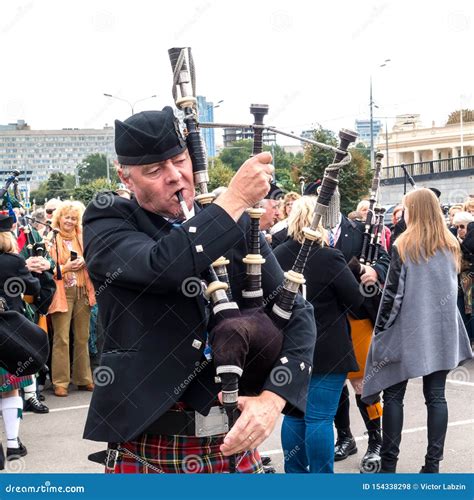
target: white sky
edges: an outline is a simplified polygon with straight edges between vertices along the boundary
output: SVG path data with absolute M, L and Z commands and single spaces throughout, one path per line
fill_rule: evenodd
M 126 103 L 104 97 L 105 92 L 133 101 L 155 94 L 158 98 L 139 103 L 135 111 L 173 105 L 171 90 L 172 76 L 167 50 L 174 46 L 191 46 L 195 60 L 198 93 L 215 102 L 224 99 L 221 107 L 215 110 L 215 121 L 252 123 L 249 103 L 268 103 L 271 109 L 265 122 L 298 133 L 316 123 L 337 131 L 340 127 L 353 128 L 355 118 L 369 117 L 369 80 L 372 73 L 374 101 L 380 106 L 374 116 L 391 116 L 402 113 L 420 113 L 425 124 L 443 124 L 451 110 L 474 106 L 474 0 L 460 0 L 438 3 L 416 0 L 337 0 L 327 1 L 239 0 L 156 1 L 136 0 L 0 0 L 0 21 L 1 72 L 0 81 L 0 125 L 24 118 L 35 130 L 69 127 L 102 127 L 129 116 L 130 108 Z M 392 60 L 386 68 L 378 67 L 387 57 Z M 280 139 L 281 144 L 291 143 L 290 139 Z

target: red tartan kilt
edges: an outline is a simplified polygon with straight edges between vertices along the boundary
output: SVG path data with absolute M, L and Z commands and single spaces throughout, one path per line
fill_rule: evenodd
M 222 473 L 229 472 L 229 457 L 224 457 L 219 449 L 225 435 L 206 437 L 171 436 L 143 434 L 137 440 L 121 443 L 121 447 L 128 450 L 139 458 L 135 458 L 125 453 L 121 453 L 113 473 L 162 473 Z M 259 453 L 256 449 L 245 453 L 238 454 L 236 458 L 237 473 L 264 473 Z M 146 465 L 147 463 L 153 466 L 156 470 Z M 106 468 L 106 473 L 110 473 Z

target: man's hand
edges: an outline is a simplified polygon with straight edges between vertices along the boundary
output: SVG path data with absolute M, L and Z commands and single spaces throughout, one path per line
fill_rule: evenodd
M 270 189 L 270 183 L 274 169 L 272 163 L 272 155 L 268 152 L 263 152 L 245 161 L 231 180 L 228 187 L 227 191 L 218 197 L 215 203 L 223 208 L 232 217 L 237 221 L 240 217 L 245 209 L 251 207 L 264 198 Z
M 46 258 L 42 257 L 36 257 L 38 260 L 37 268 L 38 268 L 40 273 L 51 269 L 51 265 L 49 261 Z
M 286 401 L 275 393 L 268 391 L 263 391 L 262 394 L 256 397 L 239 397 L 238 406 L 242 413 L 234 425 L 225 438 L 223 443 L 220 448 L 222 453 L 227 456 L 241 452 L 254 449 L 260 445 L 271 433 L 280 414 L 286 403 Z
M 365 285 L 369 285 L 374 284 L 377 282 L 378 277 L 377 273 L 372 267 L 365 265 L 361 264 L 361 266 L 363 270 L 361 274 L 361 283 Z

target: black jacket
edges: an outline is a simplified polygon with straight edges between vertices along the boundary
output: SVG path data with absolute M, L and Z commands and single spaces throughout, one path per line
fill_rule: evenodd
M 20 255 L 0 252 L 0 297 L 3 297 L 6 301 L 9 309 L 24 314 L 25 305 L 23 301 L 22 294 L 33 295 L 36 299 L 40 292 L 40 281 L 32 275 L 26 266 L 25 260 Z
M 107 200 L 89 204 L 84 217 L 84 252 L 89 273 L 95 287 L 101 323 L 104 327 L 105 342 L 99 369 L 96 373 L 97 384 L 93 394 L 84 434 L 85 438 L 99 441 L 122 442 L 138 436 L 177 401 L 183 401 L 204 415 L 215 402 L 220 386 L 214 382 L 215 371 L 212 363 L 203 363 L 207 321 L 203 297 L 186 288 L 187 279 L 199 276 L 218 257 L 225 255 L 231 262 L 228 267 L 234 299 L 241 300 L 246 268 L 241 259 L 248 253 L 246 239 L 249 223 L 248 215 L 243 216 L 237 225 L 220 206 L 211 205 L 180 227 L 174 227 L 163 218 L 140 208 L 135 200 L 131 201 L 106 193 Z M 280 395 L 293 407 L 304 412 L 315 339 L 315 327 L 312 305 L 299 298 L 296 305 L 296 311 L 286 329 L 282 352 L 276 366 L 283 364 L 292 374 L 289 383 L 282 385 L 278 378 L 269 376 L 264 388 Z M 261 271 L 264 293 L 270 308 L 283 279 L 282 271 L 266 243 L 262 239 L 262 253 L 267 260 Z
M 313 361 L 315 373 L 345 373 L 359 370 L 354 353 L 347 316 L 348 307 L 354 306 L 359 307 L 364 300 L 359 290 L 359 285 L 349 269 L 342 253 L 335 248 L 312 246 L 304 271 L 304 276 L 306 280 L 306 299 L 313 305 L 317 330 L 317 337 Z M 291 269 L 301 246 L 297 241 L 291 239 L 278 246 L 274 252 L 277 259 L 283 269 L 287 270 Z

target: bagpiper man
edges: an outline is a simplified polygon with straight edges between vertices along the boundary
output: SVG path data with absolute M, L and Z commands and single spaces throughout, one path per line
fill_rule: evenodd
M 86 439 L 109 442 L 105 472 L 228 472 L 230 455 L 237 454 L 237 472 L 255 473 L 264 471 L 256 448 L 269 436 L 281 411 L 302 415 L 305 407 L 316 333 L 312 306 L 298 296 L 295 313 L 285 329 L 281 353 L 259 396 L 239 398 L 240 415 L 231 431 L 227 433 L 227 421 L 218 398 L 219 389 L 207 340 L 208 320 L 206 300 L 201 291 L 201 274 L 223 254 L 230 262 L 228 269 L 234 300 L 241 301 L 246 268 L 241 259 L 248 253 L 249 218 L 243 211 L 262 199 L 269 190 L 273 169 L 270 153 L 262 153 L 246 161 L 232 179 L 226 192 L 203 211 L 196 203 L 191 161 L 172 109 L 166 106 L 162 111 L 148 111 L 134 115 L 123 122 L 116 121 L 115 143 L 121 180 L 134 195 L 130 201 L 112 193 L 101 194 L 87 208 L 84 218 L 85 258 L 96 292 L 105 338 L 101 365 L 95 372 L 95 387 L 84 433 Z M 262 254 L 266 261 L 262 268 L 262 283 L 268 311 L 283 280 L 282 271 L 262 237 Z M 193 216 L 186 223 L 176 193 L 184 199 Z

